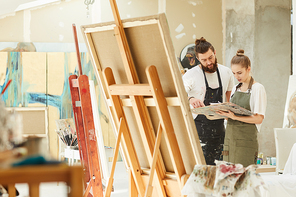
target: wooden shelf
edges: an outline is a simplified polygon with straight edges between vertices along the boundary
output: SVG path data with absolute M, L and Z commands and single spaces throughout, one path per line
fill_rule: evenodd
M 276 172 L 276 166 L 270 165 L 258 165 L 258 168 L 256 169 L 256 173 L 260 173 L 271 172 Z

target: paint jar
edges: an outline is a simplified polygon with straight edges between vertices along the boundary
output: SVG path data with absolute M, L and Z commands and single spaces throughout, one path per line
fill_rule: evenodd
M 78 146 L 66 146 L 66 149 L 77 150 L 79 149 Z
M 266 159 L 266 165 L 272 165 L 271 161 L 271 157 L 269 156 L 267 156 Z
M 263 163 L 263 154 L 261 151 L 258 155 L 257 159 L 257 163 L 258 165 L 262 165 Z
M 271 165 L 275 166 L 276 164 L 276 157 L 271 157 Z

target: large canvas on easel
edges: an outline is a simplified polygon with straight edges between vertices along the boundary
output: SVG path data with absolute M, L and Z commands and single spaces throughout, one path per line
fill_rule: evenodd
M 196 164 L 205 164 L 197 133 L 188 102 L 187 97 L 182 81 L 169 31 L 169 28 L 164 14 L 153 16 L 122 20 L 123 26 L 132 55 L 134 63 L 140 82 L 141 83 L 148 83 L 145 71 L 147 67 L 152 65 L 156 66 L 160 80 L 167 102 L 175 133 L 187 174 L 190 174 Z M 81 26 L 85 41 L 92 58 L 93 65 L 98 72 L 96 73 L 106 97 L 106 105 L 110 97 L 106 91 L 106 85 L 102 76 L 102 71 L 109 66 L 112 70 L 117 84 L 128 84 L 128 82 L 123 65 L 118 44 L 114 35 L 114 22 Z M 149 164 L 137 125 L 131 106 L 131 101 L 127 98 L 121 97 L 124 106 L 124 110 L 140 164 L 142 169 L 149 168 Z M 166 172 L 175 172 L 168 153 L 166 142 L 162 138 L 161 147 L 161 156 L 165 166 Z M 148 108 L 155 132 L 156 130 L 159 123 L 158 115 L 152 101 L 145 97 L 145 101 Z

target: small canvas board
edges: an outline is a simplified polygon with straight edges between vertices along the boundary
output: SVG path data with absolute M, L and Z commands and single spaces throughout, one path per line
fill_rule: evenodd
M 215 112 L 219 111 L 223 111 L 228 112 L 226 111 L 231 111 L 237 115 L 242 115 L 249 116 L 254 114 L 250 111 L 235 104 L 228 102 L 224 102 L 226 103 L 221 103 L 213 104 L 208 106 L 197 108 L 191 109 L 192 113 L 198 114 L 202 114 L 206 116 L 207 118 L 212 120 L 217 119 L 227 118 L 227 117 L 220 115 Z

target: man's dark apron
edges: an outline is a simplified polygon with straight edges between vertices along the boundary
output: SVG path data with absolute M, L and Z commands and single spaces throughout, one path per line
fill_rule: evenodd
M 257 135 L 257 128 L 255 124 L 251 124 L 235 120 L 229 118 L 227 122 L 226 132 L 225 136 L 223 156 L 223 160 L 234 163 L 239 163 L 246 167 L 249 165 L 256 163 L 258 148 Z M 237 92 L 238 86 L 230 101 L 231 102 L 240 106 L 246 109 L 250 110 L 250 99 L 251 93 L 250 93 L 252 86 L 253 82 L 253 78 L 251 78 L 248 88 L 248 92 Z
M 209 165 L 215 165 L 214 160 L 220 160 L 223 158 L 221 157 L 225 133 L 224 119 L 212 120 L 208 120 L 205 116 L 200 114 L 195 118 L 195 122 L 199 137 L 206 162 Z M 216 103 L 224 101 L 222 95 L 223 93 L 222 88 L 222 84 L 218 68 L 217 69 L 217 74 L 219 83 L 219 87 L 215 89 L 210 88 L 208 84 L 204 70 L 203 71 L 205 80 L 206 88 L 206 92 L 204 100 L 204 104 L 207 106 L 211 103 Z

